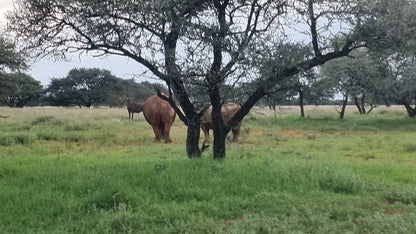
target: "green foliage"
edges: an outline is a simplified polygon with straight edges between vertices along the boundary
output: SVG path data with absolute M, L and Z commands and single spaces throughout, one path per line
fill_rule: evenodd
M 413 32 L 415 31 L 415 8 L 416 6 L 413 1 L 403 0 L 398 0 L 396 1 L 383 1 L 382 4 L 375 4 L 371 1 L 362 1 L 362 5 L 363 9 L 372 13 L 372 17 L 366 20 L 366 22 L 358 28 L 356 35 L 363 38 L 372 52 L 376 53 L 382 56 L 388 56 L 397 53 L 414 54 L 415 42 L 415 36 Z
M 47 95 L 47 99 L 51 104 L 61 106 L 70 106 L 74 105 L 87 107 L 104 105 L 111 106 L 120 106 L 126 97 L 134 97 L 139 101 L 143 101 L 150 96 L 156 94 L 156 88 L 165 91 L 164 87 L 158 84 L 152 84 L 148 82 L 144 82 L 139 84 L 132 79 L 126 80 L 116 77 L 107 70 L 80 68 L 82 69 L 72 69 L 65 78 L 58 79 L 54 77 L 46 90 Z
M 336 113 L 321 111 L 306 118 L 299 118 L 291 114 L 280 114 L 276 124 L 268 112 L 263 115 L 253 114 L 243 122 L 244 132 L 240 142 L 229 144 L 227 160 L 217 161 L 205 154 L 199 159 L 187 159 L 183 147 L 186 137 L 186 127 L 176 122 L 172 128 L 172 144 L 153 143 L 152 130 L 141 115 L 135 123 L 129 123 L 124 109 L 25 108 L 16 110 L 3 108 L 11 117 L 0 121 L 0 228 L 4 233 L 116 233 L 120 232 L 143 233 L 332 233 L 340 232 L 365 233 L 415 233 L 416 173 L 414 169 L 415 157 L 411 149 L 415 135 L 414 121 L 409 120 L 402 109 L 400 115 L 391 110 L 375 111 L 374 116 L 351 115 L 342 121 L 336 118 Z
M 413 188 L 400 188 L 394 187 L 387 190 L 384 193 L 384 198 L 389 202 L 400 202 L 406 204 L 411 204 L 416 205 L 416 190 Z
M 28 66 L 27 65 L 24 58 L 22 54 L 17 51 L 16 50 L 16 45 L 12 43 L 6 38 L 2 36 L 0 36 L 0 75 L 8 71 L 5 70 L 13 71 L 26 68 Z
M 348 97 L 351 98 L 361 114 L 366 114 L 365 105 L 373 105 L 385 101 L 385 82 L 388 71 L 387 67 L 369 55 L 367 50 L 361 50 L 350 54 L 354 57 L 347 57 L 335 59 L 322 66 L 321 78 L 317 84 L 320 88 L 324 90 L 332 96 L 336 94 L 342 94 L 344 98 Z
M 325 176 L 319 181 L 319 185 L 320 185 L 322 189 L 332 191 L 336 193 L 354 194 L 359 192 L 362 186 L 362 182 L 360 180 L 359 176 L 352 172 L 340 169 L 334 170 L 325 170 Z
M 29 145 L 33 143 L 35 139 L 34 138 L 33 136 L 24 133 L 20 133 L 18 134 L 1 134 L 0 137 L 0 146 L 12 146 L 17 144 L 24 145 Z
M 79 68 L 81 69 L 72 69 L 65 78 L 59 79 L 53 79 L 47 90 L 50 100 L 57 105 L 74 105 L 90 107 L 93 105 L 100 105 L 104 103 L 108 103 L 114 97 L 113 92 L 117 90 L 116 83 L 118 79 L 107 70 Z
M 29 75 L 22 73 L 12 73 L 10 74 L 6 74 L 4 75 L 0 74 L 0 85 L 1 83 L 0 92 L 0 104 L 6 104 L 10 107 L 22 107 L 26 105 L 30 100 L 40 97 L 43 91 L 39 81 L 37 81 Z

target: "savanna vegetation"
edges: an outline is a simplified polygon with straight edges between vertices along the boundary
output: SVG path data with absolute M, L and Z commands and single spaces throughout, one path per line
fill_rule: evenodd
M 244 120 L 240 143 L 226 143 L 228 158 L 214 161 L 206 152 L 198 159 L 190 160 L 183 149 L 186 138 L 186 126 L 177 120 L 171 130 L 172 144 L 153 143 L 152 129 L 140 114 L 134 123 L 129 123 L 127 110 L 115 108 L 26 108 L 20 109 L 0 108 L 1 113 L 11 117 L 0 120 L 0 229 L 2 233 L 250 233 L 416 233 L 416 164 L 415 121 L 407 117 L 405 107 L 375 108 L 371 115 L 359 115 L 352 106 L 348 116 L 341 121 L 332 107 L 306 107 L 306 118 L 297 117 L 299 111 L 288 107 L 278 109 L 277 118 L 269 111 L 255 107 Z

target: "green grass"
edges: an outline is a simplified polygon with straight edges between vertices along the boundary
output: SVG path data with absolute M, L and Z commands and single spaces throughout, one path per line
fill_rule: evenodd
M 123 109 L 93 109 L 37 108 L 12 109 L 0 108 L 0 112 L 12 116 L 7 119 L 0 119 L 0 211 L 0 229 L 2 233 L 234 233 L 416 233 L 416 189 L 415 120 L 405 118 L 406 114 L 388 109 L 363 116 L 351 113 L 343 120 L 337 119 L 336 113 L 325 112 L 302 119 L 293 114 L 280 114 L 276 124 L 273 117 L 253 113 L 244 120 L 241 142 L 233 144 L 227 143 L 227 159 L 222 161 L 214 161 L 209 150 L 199 159 L 187 159 L 185 153 L 186 128 L 177 120 L 171 131 L 172 144 L 154 143 L 151 129 L 139 114 L 134 123 L 128 123 L 127 111 Z

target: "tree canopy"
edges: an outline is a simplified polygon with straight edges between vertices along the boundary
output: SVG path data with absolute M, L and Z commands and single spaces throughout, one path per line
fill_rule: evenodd
M 24 73 L 9 73 L 11 74 L 1 75 L 0 78 L 0 104 L 6 104 L 10 107 L 24 107 L 29 101 L 42 95 L 42 87 L 39 82 L 29 75 Z
M 27 66 L 26 62 L 22 53 L 17 51 L 16 49 L 16 45 L 4 37 L 0 35 L 0 75 L 3 73 L 10 71 L 14 71 L 27 68 Z
M 46 91 L 48 101 L 55 105 L 62 106 L 70 106 L 75 105 L 80 107 L 84 106 L 87 107 L 103 105 L 114 106 L 120 106 L 126 97 L 134 97 L 139 101 L 143 101 L 150 96 L 156 94 L 156 87 L 163 90 L 163 86 L 146 82 L 140 84 L 136 83 L 133 79 L 127 80 L 122 79 L 115 76 L 109 71 L 104 69 L 90 68 L 75 68 L 70 70 L 67 76 L 63 78 L 53 78 L 47 88 Z
M 321 72 L 322 78 L 319 82 L 319 84 L 322 88 L 331 90 L 330 93 L 337 93 L 343 96 L 345 101 L 352 98 L 360 113 L 363 114 L 367 113 L 366 104 L 370 106 L 370 111 L 374 104 L 378 103 L 382 98 L 382 93 L 385 88 L 384 83 L 386 76 L 386 68 L 376 60 L 368 54 L 368 50 L 357 50 L 348 57 L 339 58 L 331 61 L 322 66 Z M 340 112 L 340 118 L 344 118 L 344 112 Z M 344 101 L 342 109 L 345 110 L 345 105 L 348 103 Z
M 16 45 L 7 38 L 3 36 L 0 36 L 0 104 L 6 104 L 11 107 L 22 107 L 31 99 L 41 95 L 41 84 L 28 75 L 20 72 L 14 73 L 10 73 L 22 70 L 27 68 L 26 60 L 21 52 L 17 51 Z

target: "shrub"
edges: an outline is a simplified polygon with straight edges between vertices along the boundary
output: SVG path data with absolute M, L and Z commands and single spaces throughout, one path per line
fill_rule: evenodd
M 53 116 L 42 116 L 40 117 L 39 117 L 35 119 L 31 122 L 33 126 L 34 125 L 39 125 L 45 123 L 51 122 L 54 118 Z
M 12 145 L 13 141 L 13 138 L 9 135 L 10 136 L 2 135 L 0 137 L 0 145 L 3 146 L 8 146 Z
M 411 153 L 416 152 L 416 144 L 414 143 L 407 143 L 409 144 L 404 144 L 404 146 L 403 147 L 405 152 Z
M 360 191 L 362 184 L 359 177 L 354 173 L 350 171 L 346 170 L 327 170 L 323 176 L 319 181 L 319 184 L 322 189 L 329 190 L 335 192 L 335 193 L 354 194 Z
M 46 141 L 57 140 L 58 138 L 56 133 L 48 132 L 40 132 L 42 133 L 37 133 L 37 136 L 38 140 L 44 140 Z
M 32 144 L 34 142 L 34 138 L 30 135 L 26 134 L 18 134 L 13 136 L 13 140 L 15 144 L 28 145 Z
M 32 126 L 43 125 L 43 124 L 56 125 L 60 126 L 64 124 L 65 123 L 61 120 L 56 119 L 52 116 L 42 116 L 33 120 L 31 123 Z
M 72 133 L 68 133 L 63 136 L 62 137 L 63 140 L 69 142 L 80 142 L 84 140 L 86 138 L 83 135 L 79 134 Z
M 416 189 L 407 189 L 393 188 L 385 192 L 384 197 L 387 201 L 392 202 L 401 202 L 405 204 L 416 204 Z
M 25 145 L 29 145 L 33 143 L 34 142 L 34 138 L 30 135 L 23 133 L 19 134 L 7 135 L 1 135 L 0 138 L 0 145 L 3 146 L 10 146 L 16 144 Z

